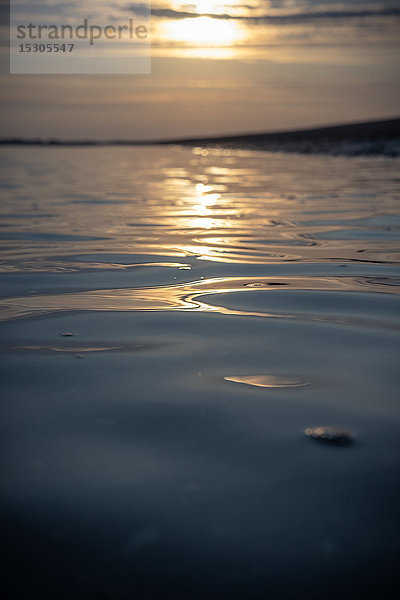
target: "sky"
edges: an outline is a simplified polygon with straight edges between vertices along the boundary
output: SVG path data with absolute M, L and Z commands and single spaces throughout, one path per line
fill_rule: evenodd
M 314 126 L 393 117 L 399 115 L 399 48 L 400 0 L 350 0 L 346 2 L 335 0 L 185 0 L 153 0 L 151 7 L 152 70 L 150 75 L 9 75 L 8 2 L 0 0 L 2 20 L 0 62 L 0 137 L 87 139 L 135 139 L 140 140 L 296 129 Z M 140 19 L 147 7 L 142 3 L 117 0 L 85 0 L 96 10 L 106 10 L 117 19 Z M 67 15 L 70 20 L 84 17 L 78 1 L 41 0 L 39 4 L 43 13 Z M 133 51 L 132 47 L 124 46 L 124 52 Z

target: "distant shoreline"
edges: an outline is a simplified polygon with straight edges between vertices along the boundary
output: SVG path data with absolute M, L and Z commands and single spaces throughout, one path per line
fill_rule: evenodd
M 400 156 L 400 118 L 390 119 L 320 127 L 291 131 L 240 134 L 217 136 L 160 139 L 148 140 L 79 140 L 11 138 L 0 139 L 0 145 L 82 147 L 174 145 L 192 146 L 225 147 L 282 152 L 318 153 L 363 155 L 367 154 Z

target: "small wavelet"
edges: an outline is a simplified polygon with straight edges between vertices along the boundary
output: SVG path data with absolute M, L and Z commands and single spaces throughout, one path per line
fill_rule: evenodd
M 33 344 L 31 343 L 16 345 L 12 345 L 0 344 L 0 352 L 49 354 L 60 353 L 71 354 L 78 356 L 94 353 L 122 352 L 126 353 L 141 352 L 158 348 L 162 346 L 161 342 L 132 343 L 120 342 L 114 345 L 98 343 L 85 343 L 80 345 L 58 344 L 54 344 L 50 343 Z
M 178 283 L 168 286 L 116 289 L 105 289 L 57 294 L 30 294 L 26 296 L 0 299 L 0 321 L 4 321 L 61 312 L 90 311 L 168 311 L 173 310 L 211 312 L 233 315 L 294 318 L 309 320 L 324 320 L 342 324 L 349 323 L 358 324 L 360 311 L 364 310 L 365 318 L 363 323 L 374 322 L 377 316 L 384 320 L 380 314 L 380 306 L 384 304 L 394 324 L 398 313 L 397 297 L 400 292 L 399 286 L 388 284 L 388 278 L 383 280 L 360 277 L 294 277 L 281 278 L 278 282 L 273 277 L 255 278 L 232 277 L 206 279 L 188 283 Z M 366 294 L 351 296 L 354 292 L 365 292 L 367 285 L 370 292 L 379 293 L 379 296 L 371 298 Z
M 309 382 L 303 379 L 297 377 L 289 376 L 259 375 L 243 375 L 239 376 L 234 376 L 224 377 L 224 380 L 236 383 L 265 388 L 292 388 L 303 387 L 309 385 Z

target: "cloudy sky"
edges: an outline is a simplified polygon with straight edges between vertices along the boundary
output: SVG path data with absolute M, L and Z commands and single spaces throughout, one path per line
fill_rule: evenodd
M 350 0 L 346 2 L 335 0 L 197 0 L 153 0 L 151 26 L 152 52 L 152 75 L 75 75 L 9 75 L 8 34 L 8 2 L 0 0 L 3 17 L 1 63 L 1 137 L 17 136 L 32 137 L 152 139 L 153 138 L 286 129 L 397 116 L 399 103 L 398 48 L 400 16 L 400 0 Z M 132 18 L 137 22 L 145 13 L 147 7 L 141 2 L 87 0 L 83 11 L 82 2 L 41 0 L 39 8 L 51 18 L 60 13 L 68 23 L 94 15 L 86 7 L 106 11 L 111 23 Z M 31 12 L 34 1 L 25 3 L 25 9 Z

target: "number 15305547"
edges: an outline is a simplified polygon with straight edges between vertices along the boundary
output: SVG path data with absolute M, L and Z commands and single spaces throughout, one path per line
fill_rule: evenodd
M 22 53 L 72 53 L 75 44 L 71 43 L 70 44 L 46 43 L 40 43 L 42 44 L 34 43 L 23 43 L 18 45 L 19 51 L 17 52 Z

